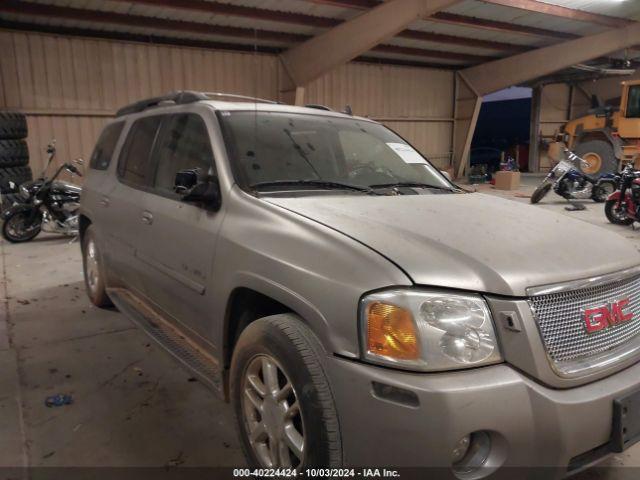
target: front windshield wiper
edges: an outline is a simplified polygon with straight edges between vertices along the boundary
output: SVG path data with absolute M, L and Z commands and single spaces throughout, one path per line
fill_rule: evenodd
M 403 187 L 414 188 L 425 188 L 441 190 L 450 191 L 455 191 L 455 188 L 433 185 L 424 183 L 416 182 L 399 182 L 395 183 L 378 184 L 370 185 L 370 188 L 378 189 L 381 188 L 399 188 Z
M 343 190 L 350 190 L 357 191 L 369 194 L 376 194 L 371 187 L 352 185 L 352 184 L 320 180 L 279 180 L 277 181 L 260 182 L 250 185 L 249 188 L 256 189 L 267 187 L 293 187 L 306 186 L 326 189 Z

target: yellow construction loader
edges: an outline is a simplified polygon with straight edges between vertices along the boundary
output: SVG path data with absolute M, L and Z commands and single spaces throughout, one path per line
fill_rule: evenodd
M 560 128 L 555 143 L 551 144 L 549 154 L 552 158 L 556 157 L 565 145 L 585 160 L 589 164 L 581 167 L 584 173 L 595 176 L 599 176 L 603 174 L 618 171 L 622 162 L 634 161 L 640 170 L 640 80 L 622 82 L 622 92 L 620 107 L 600 106 L 591 109 L 588 115 L 570 121 Z

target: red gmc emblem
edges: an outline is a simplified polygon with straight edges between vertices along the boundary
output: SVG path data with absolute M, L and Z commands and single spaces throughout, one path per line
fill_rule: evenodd
M 618 324 L 629 321 L 633 319 L 633 313 L 625 313 L 625 308 L 627 308 L 630 301 L 628 297 L 624 299 L 604 306 L 584 310 L 584 317 L 587 333 L 593 333 Z

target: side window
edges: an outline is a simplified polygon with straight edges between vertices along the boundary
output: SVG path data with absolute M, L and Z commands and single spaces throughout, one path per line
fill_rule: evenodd
M 124 126 L 124 122 L 117 122 L 109 125 L 104 128 L 97 142 L 90 159 L 90 168 L 100 170 L 106 170 L 109 165 L 122 130 Z
M 152 150 L 155 138 L 163 116 L 157 115 L 158 116 L 147 117 L 136 120 L 131 127 L 120 155 L 118 165 L 118 176 L 123 180 L 136 186 L 151 186 L 153 169 L 152 160 Z
M 214 174 L 215 164 L 209 135 L 203 120 L 198 114 L 178 114 L 170 117 L 162 129 L 156 152 L 158 162 L 154 184 L 156 189 L 165 193 L 173 193 L 173 189 L 176 173 L 186 169 L 198 169 L 201 175 Z
M 626 117 L 629 118 L 640 118 L 640 85 L 636 86 L 632 86 L 629 91 L 629 98 Z

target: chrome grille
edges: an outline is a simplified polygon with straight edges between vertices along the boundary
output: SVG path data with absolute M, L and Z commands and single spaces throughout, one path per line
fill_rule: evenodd
M 544 344 L 551 359 L 556 364 L 586 360 L 623 345 L 640 333 L 640 273 L 633 276 L 578 289 L 534 296 L 530 297 L 529 302 L 537 320 Z M 633 319 L 593 333 L 587 333 L 584 317 L 584 309 L 600 307 L 629 298 L 629 304 L 625 309 L 625 313 L 633 313 Z

